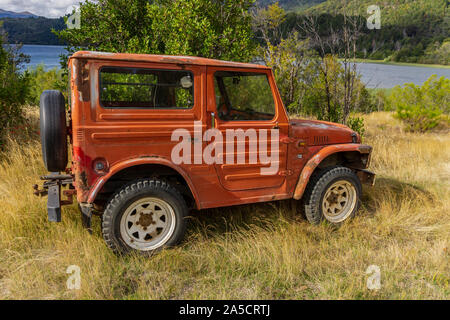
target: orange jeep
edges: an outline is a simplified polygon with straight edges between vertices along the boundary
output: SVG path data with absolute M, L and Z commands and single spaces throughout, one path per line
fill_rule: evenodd
M 361 183 L 373 184 L 375 175 L 368 170 L 372 148 L 362 144 L 360 136 L 344 125 L 326 122 L 297 119 L 289 120 L 270 68 L 264 66 L 191 57 L 90 52 L 78 52 L 69 58 L 70 91 L 68 115 L 63 95 L 57 91 L 43 91 L 40 104 L 42 156 L 50 175 L 41 177 L 45 182 L 42 191 L 35 186 L 35 195 L 48 195 L 48 215 L 50 221 L 61 222 L 61 205 L 71 204 L 73 197 L 77 198 L 85 226 L 90 229 L 92 214 L 102 216 L 102 232 L 107 245 L 116 252 L 125 253 L 134 250 L 145 253 L 178 244 L 184 236 L 189 209 L 203 209 L 295 198 L 301 201 L 307 219 L 313 224 L 325 219 L 336 225 L 355 215 L 360 203 Z M 68 136 L 71 147 L 72 165 L 68 168 Z

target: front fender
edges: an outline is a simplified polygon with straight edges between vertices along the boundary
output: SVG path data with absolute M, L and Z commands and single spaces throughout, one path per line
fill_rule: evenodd
M 356 151 L 362 154 L 366 154 L 370 155 L 372 151 L 372 147 L 367 145 L 357 144 L 352 143 L 350 144 L 342 144 L 327 146 L 322 149 L 313 156 L 306 164 L 301 173 L 297 184 L 295 189 L 293 198 L 298 200 L 302 197 L 310 178 L 314 171 L 317 167 L 324 159 L 333 154 L 343 152 L 347 152 Z
M 199 199 L 191 179 L 185 171 L 180 167 L 175 165 L 170 161 L 166 159 L 158 157 L 141 157 L 143 158 L 125 160 L 112 166 L 107 174 L 98 179 L 94 186 L 90 190 L 88 197 L 87 203 L 93 203 L 97 195 L 102 188 L 108 180 L 116 174 L 125 169 L 135 166 L 148 164 L 152 164 L 163 165 L 168 167 L 174 170 L 180 174 L 186 182 L 193 196 L 196 203 L 197 207 L 199 207 Z

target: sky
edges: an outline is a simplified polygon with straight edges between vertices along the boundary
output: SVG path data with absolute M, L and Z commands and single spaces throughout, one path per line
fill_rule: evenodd
M 80 0 L 0 0 L 0 9 L 9 11 L 20 12 L 27 11 L 39 16 L 42 16 L 50 18 L 56 18 L 65 15 L 67 10 L 72 6 L 84 1 Z

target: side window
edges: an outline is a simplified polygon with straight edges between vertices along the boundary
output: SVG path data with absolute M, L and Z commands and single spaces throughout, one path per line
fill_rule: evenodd
M 270 120 L 274 118 L 275 114 L 275 106 L 274 99 L 270 85 L 266 74 L 255 73 L 219 71 L 215 73 L 215 86 L 217 109 L 219 118 L 226 121 L 253 120 Z
M 100 69 L 100 101 L 102 106 L 106 108 L 144 108 L 165 109 L 169 108 L 188 109 L 193 107 L 194 103 L 194 94 L 193 90 L 194 86 L 192 73 L 188 71 L 162 70 L 157 70 L 137 68 L 105 67 Z

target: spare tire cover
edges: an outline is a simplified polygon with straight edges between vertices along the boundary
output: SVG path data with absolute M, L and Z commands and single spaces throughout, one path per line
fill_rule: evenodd
M 61 92 L 54 90 L 48 90 L 43 92 L 40 98 L 40 131 L 43 159 L 47 170 L 51 172 L 57 172 L 64 171 L 67 165 L 68 159 L 67 134 L 67 128 L 65 104 L 65 100 L 63 95 Z

